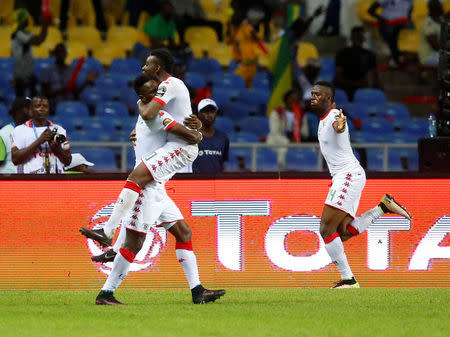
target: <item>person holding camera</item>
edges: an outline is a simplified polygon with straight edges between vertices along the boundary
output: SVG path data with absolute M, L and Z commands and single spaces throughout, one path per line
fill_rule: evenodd
M 36 174 L 63 173 L 64 167 L 70 164 L 72 159 L 70 151 L 70 146 L 66 137 L 66 130 L 60 126 L 53 123 L 47 119 L 49 111 L 49 103 L 47 98 L 42 96 L 37 96 L 32 98 L 31 107 L 31 114 L 32 118 L 23 124 L 16 127 L 12 134 L 12 161 L 17 167 L 17 173 Z

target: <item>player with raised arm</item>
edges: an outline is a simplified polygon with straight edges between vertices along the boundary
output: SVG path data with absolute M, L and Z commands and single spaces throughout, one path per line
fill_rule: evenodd
M 354 155 L 351 146 L 348 129 L 346 125 L 346 119 L 341 110 L 334 109 L 334 87 L 330 82 L 320 81 L 313 86 L 311 93 L 311 108 L 319 117 L 318 137 L 322 154 L 326 161 L 332 177 L 332 185 L 327 196 L 321 218 L 320 233 L 325 243 L 325 247 L 333 262 L 336 266 L 341 276 L 341 280 L 336 283 L 333 288 L 359 288 L 359 284 L 355 279 L 347 260 L 342 242 L 365 231 L 370 224 L 379 217 L 386 213 L 395 213 L 411 220 L 411 215 L 389 195 L 384 195 L 378 205 L 358 217 L 355 217 L 362 191 L 366 182 L 366 178 L 364 170 Z
M 123 261 L 128 257 L 135 255 L 139 252 L 145 239 L 148 228 L 154 225 L 163 227 L 176 238 L 176 255 L 184 271 L 192 293 L 192 299 L 195 304 L 205 303 L 214 301 L 225 294 L 225 290 L 209 290 L 204 288 L 200 282 L 196 258 L 192 248 L 191 238 L 192 234 L 179 209 L 167 194 L 164 185 L 159 182 L 152 182 L 142 189 L 134 208 L 122 221 L 122 227 L 113 249 L 91 259 L 100 262 L 115 261 L 111 274 L 96 299 L 96 304 L 105 304 L 109 305 L 120 304 L 114 297 L 113 292 L 120 284 L 127 272 L 131 261 Z M 139 115 L 135 130 L 136 134 L 135 144 L 136 166 L 141 162 L 141 158 L 156 155 L 166 142 L 168 132 L 179 137 L 190 143 L 198 143 L 202 138 L 198 131 L 189 129 L 178 123 L 166 111 L 161 111 L 156 117 L 145 122 Z M 155 80 L 150 80 L 146 75 L 141 75 L 134 81 L 135 89 L 141 101 L 145 103 L 152 99 L 158 86 Z M 115 260 L 117 252 L 121 252 Z

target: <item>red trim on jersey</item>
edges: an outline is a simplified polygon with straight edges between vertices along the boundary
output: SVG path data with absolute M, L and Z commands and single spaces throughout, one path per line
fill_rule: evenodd
M 354 236 L 358 235 L 359 233 L 357 229 L 353 226 L 350 224 L 348 225 L 347 226 L 347 230 Z
M 147 169 L 150 175 L 154 181 L 156 181 L 150 169 L 147 165 L 145 161 L 143 159 L 142 161 L 143 157 L 142 156 L 141 161 L 145 164 L 144 165 Z
M 32 128 L 32 119 L 29 120 L 24 123 L 24 124 L 29 127 Z M 48 126 L 53 126 L 53 123 L 49 120 L 47 120 Z
M 321 120 L 325 119 L 327 117 L 331 110 L 333 110 L 333 108 L 330 108 L 326 114 L 322 117 L 319 119 Z
M 132 231 L 140 234 L 146 234 L 146 232 L 142 232 L 137 230 L 126 227 L 126 230 Z
M 192 242 L 193 241 L 178 242 L 177 240 L 175 249 L 181 249 L 193 251 Z
M 410 21 L 409 17 L 400 17 L 402 18 L 397 18 L 384 21 L 387 26 L 393 26 L 402 24 L 406 23 Z M 378 21 L 372 23 L 373 26 L 378 27 L 380 26 L 380 22 Z
M 326 245 L 327 244 L 328 244 L 338 237 L 339 237 L 339 235 L 337 232 L 328 237 L 323 239 Z
M 141 187 L 135 183 L 131 181 L 129 181 L 127 180 L 124 186 L 124 189 L 127 188 L 134 191 L 138 193 L 140 193 L 141 189 Z
M 124 248 L 120 248 L 119 252 L 128 262 L 132 263 L 134 261 L 135 255 L 135 254 L 128 250 Z
M 173 127 L 178 124 L 178 122 L 174 120 L 172 122 L 165 127 L 166 132 L 167 131 Z
M 185 220 L 183 219 L 178 219 L 176 220 L 164 222 L 159 223 L 156 227 L 162 227 L 162 225 L 166 224 L 175 223 L 179 221 Z
M 171 75 L 169 75 L 162 81 L 165 81 L 171 77 Z
M 166 105 L 166 104 L 167 103 L 162 100 L 156 97 L 155 96 L 152 100 L 159 102 L 163 107 Z

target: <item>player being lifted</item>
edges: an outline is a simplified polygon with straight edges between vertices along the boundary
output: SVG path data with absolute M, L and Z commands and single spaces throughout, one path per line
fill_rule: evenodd
M 320 81 L 313 86 L 311 94 L 311 108 L 319 117 L 318 137 L 322 154 L 326 161 L 332 177 L 332 185 L 326 199 L 321 219 L 320 232 L 325 243 L 325 247 L 333 262 L 336 266 L 341 276 L 341 280 L 336 283 L 333 288 L 359 288 L 359 284 L 355 279 L 347 260 L 342 242 L 365 231 L 370 224 L 379 217 L 386 213 L 395 213 L 411 220 L 410 214 L 388 194 L 384 195 L 378 205 L 358 217 L 355 216 L 366 180 L 365 172 L 354 155 L 351 147 L 348 128 L 346 126 L 346 119 L 341 110 L 334 109 L 334 87 L 330 82 Z
M 131 173 L 115 205 L 111 216 L 103 229 L 89 230 L 85 228 L 80 229 L 83 235 L 97 241 L 104 246 L 110 246 L 115 230 L 123 217 L 135 207 L 135 202 L 143 202 L 137 198 L 143 195 L 142 188 L 151 183 L 158 184 L 163 184 L 183 168 L 190 168 L 198 153 L 198 147 L 189 143 L 170 132 L 164 140 L 165 144 L 151 155 L 142 157 L 140 162 Z M 168 74 L 173 64 L 173 58 L 167 50 L 152 50 L 152 52 L 143 68 L 143 73 L 148 75 L 152 79 L 156 81 L 159 86 L 155 97 L 148 103 L 142 100 L 138 102 L 140 117 L 147 123 L 159 115 L 161 109 L 164 105 L 166 111 L 172 111 L 171 115 L 176 122 L 181 122 L 191 114 L 190 98 L 187 88 L 181 80 L 172 77 Z M 118 279 L 120 274 L 125 274 L 139 249 L 142 245 L 144 234 L 129 230 L 125 242 L 133 242 L 131 246 L 124 245 L 132 249 L 121 248 L 115 259 L 114 267 L 118 272 L 114 273 Z M 186 254 L 178 259 L 183 261 L 182 265 L 189 279 L 185 266 L 191 266 L 187 269 L 195 270 L 198 276 L 197 265 L 190 238 L 191 232 L 184 221 L 183 238 L 189 237 L 188 241 L 177 242 L 177 247 Z M 224 290 L 212 291 L 203 288 L 199 282 L 193 289 L 189 280 L 193 296 L 194 303 L 202 303 L 215 300 L 224 294 Z M 109 296 L 107 302 L 118 302 L 114 299 L 111 290 L 101 296 Z M 123 265 L 123 272 L 119 269 L 118 264 Z M 120 281 L 116 280 L 118 286 Z

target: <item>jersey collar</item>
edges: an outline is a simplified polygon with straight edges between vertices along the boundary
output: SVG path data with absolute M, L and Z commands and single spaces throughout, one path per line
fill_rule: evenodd
M 333 108 L 330 108 L 326 114 L 322 117 L 321 116 L 320 120 L 324 120 L 328 115 Z
M 24 124 L 29 127 L 32 128 L 32 119 L 31 119 L 26 122 Z M 47 120 L 48 126 L 53 126 L 53 123 L 49 120 Z

